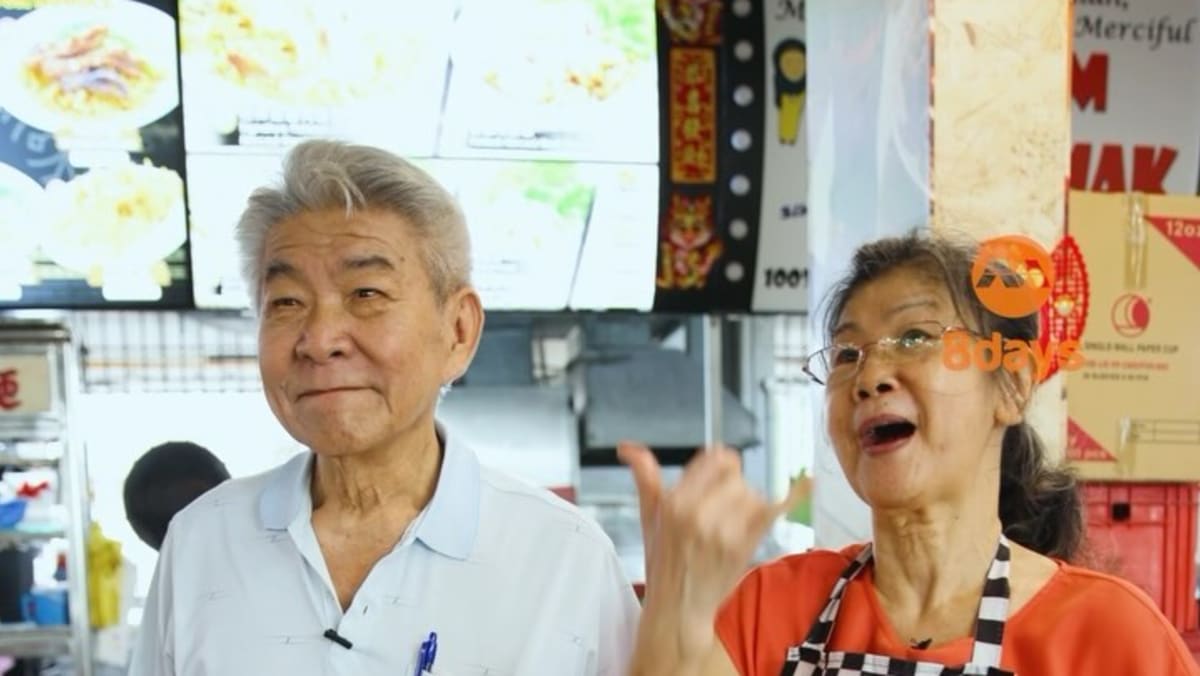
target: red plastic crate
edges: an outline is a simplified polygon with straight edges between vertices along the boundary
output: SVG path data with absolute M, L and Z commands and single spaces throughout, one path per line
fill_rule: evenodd
M 1169 621 L 1182 633 L 1197 630 L 1196 575 L 1197 496 L 1200 485 L 1193 483 L 1142 483 L 1084 482 L 1081 487 L 1087 528 L 1087 549 L 1094 567 L 1121 576 L 1143 589 L 1157 604 Z
M 1196 657 L 1198 662 L 1200 662 L 1200 631 L 1186 632 L 1182 636 L 1183 639 L 1190 652 Z

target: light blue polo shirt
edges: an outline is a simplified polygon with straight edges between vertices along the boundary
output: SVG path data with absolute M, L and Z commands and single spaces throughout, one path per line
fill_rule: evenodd
M 174 518 L 162 550 L 129 672 L 131 676 L 186 676 L 248 674 L 409 676 L 413 674 L 421 642 L 433 631 L 439 638 L 434 673 L 454 676 L 623 675 L 633 646 L 640 608 L 611 543 L 601 529 L 564 501 L 479 464 L 474 453 L 444 435 L 446 453 L 434 495 L 395 548 L 374 566 L 344 613 L 340 607 L 311 524 L 311 453 L 300 454 L 282 466 L 258 476 L 230 481 L 207 493 Z M 353 645 L 349 649 L 322 636 L 330 628 Z

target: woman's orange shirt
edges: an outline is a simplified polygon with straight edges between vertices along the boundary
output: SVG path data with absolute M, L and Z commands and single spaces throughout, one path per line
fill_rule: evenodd
M 1009 618 L 1005 630 L 1001 666 L 1024 676 L 1073 676 L 1099 674 L 1151 674 L 1155 676 L 1200 675 L 1200 669 L 1177 632 L 1142 591 L 1120 579 L 1059 562 L 1059 571 L 1021 608 Z M 789 646 L 800 644 L 825 604 L 838 576 L 860 551 L 862 544 L 839 551 L 817 551 L 785 557 L 750 571 L 724 605 L 716 621 L 716 632 L 737 669 L 744 676 L 779 676 Z M 868 566 L 847 588 L 828 649 L 872 653 L 916 661 L 927 661 L 958 666 L 969 661 L 972 639 L 967 637 L 921 650 L 910 647 L 907 637 L 898 637 L 885 617 L 874 590 L 872 567 Z

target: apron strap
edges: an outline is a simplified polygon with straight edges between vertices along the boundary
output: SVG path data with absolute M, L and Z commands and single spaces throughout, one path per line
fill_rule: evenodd
M 999 667 L 1005 624 L 1009 614 L 1011 589 L 1009 580 L 1011 564 L 1011 550 L 1008 539 L 1001 533 L 995 556 L 988 571 L 978 612 L 974 636 L 974 643 L 971 660 L 971 665 L 979 667 Z
M 1004 631 L 1010 605 L 1010 589 L 1011 548 L 1008 539 L 1001 533 L 995 556 L 989 567 L 977 615 L 971 659 L 962 672 L 968 674 L 1004 673 L 999 671 Z M 802 664 L 811 664 L 823 661 L 827 653 L 825 648 L 832 634 L 846 588 L 873 559 L 873 547 L 869 542 L 840 575 L 822 611 L 803 642 L 789 658 L 794 658 Z
M 843 570 L 835 584 L 828 600 L 817 620 L 810 629 L 807 637 L 802 645 L 802 650 L 809 653 L 815 650 L 822 655 L 826 652 L 825 647 L 832 633 L 833 627 L 840 609 L 840 603 L 849 584 L 872 560 L 873 552 L 873 545 L 868 543 L 860 552 L 856 558 Z

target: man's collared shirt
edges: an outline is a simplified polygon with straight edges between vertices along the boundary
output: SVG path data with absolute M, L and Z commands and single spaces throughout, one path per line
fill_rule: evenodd
M 438 635 L 434 673 L 454 676 L 623 675 L 635 637 L 640 608 L 606 534 L 567 503 L 481 465 L 472 451 L 448 440 L 434 495 L 395 548 L 375 564 L 346 611 L 342 612 L 311 523 L 312 507 L 309 485 L 313 455 L 307 452 L 260 476 L 225 482 L 174 517 L 155 573 L 129 675 L 134 676 L 197 676 L 217 674 L 412 675 L 422 643 L 433 631 Z M 348 648 L 324 636 L 330 628 L 351 644 Z

